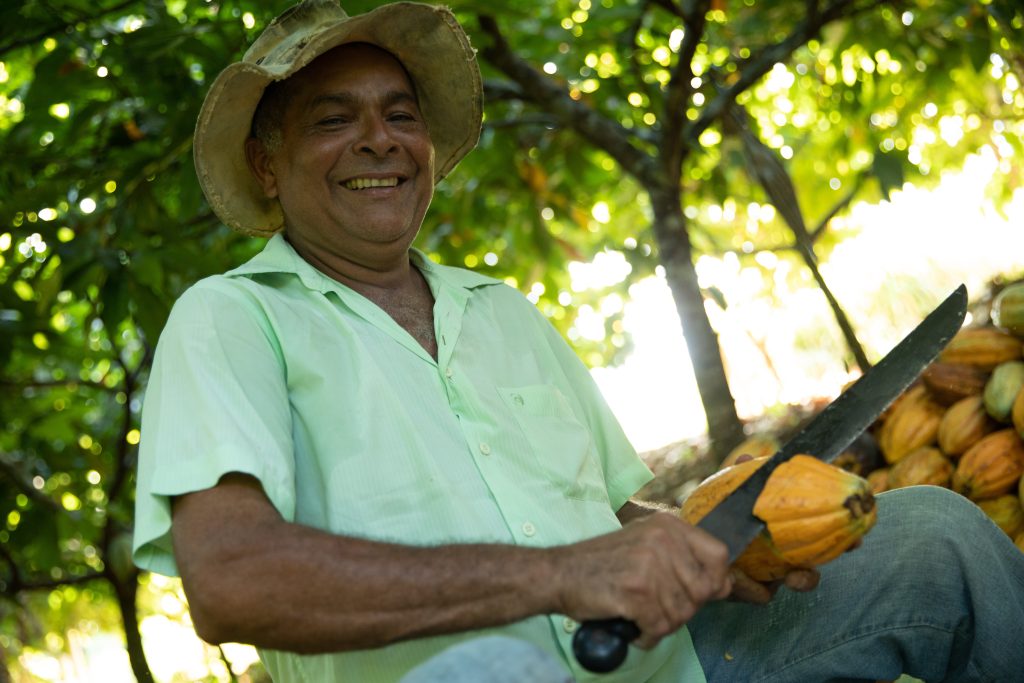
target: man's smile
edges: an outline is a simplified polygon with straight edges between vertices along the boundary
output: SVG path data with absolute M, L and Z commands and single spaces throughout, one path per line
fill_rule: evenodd
M 396 176 L 380 178 L 352 178 L 343 182 L 342 186 L 350 190 L 361 190 L 370 188 L 387 187 L 396 187 L 404 180 Z

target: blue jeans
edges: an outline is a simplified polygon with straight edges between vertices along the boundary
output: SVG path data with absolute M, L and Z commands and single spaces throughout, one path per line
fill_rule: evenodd
M 1024 555 L 976 506 L 955 493 L 936 487 L 913 487 L 882 494 L 878 499 L 878 520 L 862 547 L 821 568 L 821 584 L 811 594 L 781 590 L 767 607 L 725 602 L 705 606 L 689 626 L 697 653 L 709 682 L 725 681 L 808 682 L 895 679 L 904 673 L 928 681 L 989 681 L 1001 683 L 1024 682 Z
M 1005 683 L 1024 682 L 1024 554 L 978 508 L 957 494 L 937 487 L 914 487 L 883 494 L 878 499 L 878 521 L 861 548 L 821 568 L 821 583 L 815 591 L 801 594 L 782 589 L 768 606 L 759 606 L 726 601 L 706 605 L 688 626 L 708 683 L 820 683 L 828 681 L 893 680 L 905 673 L 924 680 Z M 492 683 L 563 683 L 571 679 L 563 666 L 530 644 L 492 636 L 454 646 L 411 672 L 401 683 L 451 683 L 488 681 Z

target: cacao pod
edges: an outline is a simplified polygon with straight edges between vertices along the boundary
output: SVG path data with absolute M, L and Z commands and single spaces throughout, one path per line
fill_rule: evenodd
M 991 313 L 993 323 L 1000 328 L 1018 337 L 1024 337 L 1024 282 L 1019 282 L 1007 286 L 997 295 L 993 302 Z
M 849 446 L 831 462 L 835 466 L 863 477 L 885 464 L 881 451 L 875 438 L 870 432 L 864 431 Z
M 1024 391 L 1018 392 L 1018 394 L 1011 409 L 1011 422 L 1018 433 L 1020 435 L 1024 438 Z
M 1024 510 L 1018 497 L 1012 494 L 1008 494 L 999 497 L 980 501 L 977 504 L 994 523 L 1011 538 L 1024 530 Z
M 701 482 L 682 503 L 680 514 L 682 518 L 692 524 L 696 524 L 730 493 L 747 479 L 755 471 L 768 460 L 770 456 L 763 456 L 725 467 Z M 775 552 L 766 531 L 762 531 L 734 562 L 735 566 L 756 581 L 767 582 L 782 579 L 792 567 Z
M 797 455 L 775 468 L 755 505 L 754 514 L 766 523 L 766 529 L 736 561 L 737 567 L 756 580 L 769 581 L 782 578 L 789 569 L 796 567 L 810 568 L 830 561 L 849 548 L 874 525 L 876 514 L 873 497 L 864 479 L 807 455 Z M 694 525 L 770 458 L 764 457 L 744 462 L 718 472 L 701 483 L 682 504 L 681 517 Z
M 917 485 L 930 485 L 944 487 L 948 487 L 954 468 L 953 464 L 939 449 L 932 447 L 921 447 L 910 452 L 890 468 L 888 478 L 888 488 L 893 489 Z
M 983 395 L 985 407 L 989 414 L 995 419 L 1001 422 L 1010 422 L 1010 416 L 1013 404 L 1024 383 L 1024 361 L 1009 361 L 999 365 L 995 368 L 986 384 Z
M 889 489 L 888 482 L 890 467 L 883 467 L 870 472 L 867 476 L 868 485 L 874 495 L 887 491 Z
M 873 527 L 877 513 L 873 495 L 865 479 L 808 455 L 796 455 L 776 468 L 754 506 L 754 514 L 765 522 L 768 534 L 775 549 L 781 557 L 796 566 L 817 566 L 833 560 L 847 550 Z
M 952 489 L 975 501 L 997 497 L 1009 492 L 1017 485 L 1024 471 L 1024 443 L 1013 429 L 1003 429 L 985 436 L 963 454 L 958 463 L 952 478 Z
M 736 460 L 743 455 L 749 455 L 755 458 L 772 455 L 779 450 L 780 444 L 776 438 L 768 434 L 754 434 L 746 439 L 729 452 L 720 465 L 719 470 L 736 464 Z
M 962 328 L 940 353 L 939 360 L 943 362 L 967 364 L 989 370 L 1006 361 L 1017 360 L 1022 357 L 1022 343 L 1016 337 L 993 327 Z
M 982 396 L 976 395 L 962 399 L 948 408 L 940 422 L 937 437 L 939 447 L 944 454 L 954 458 L 962 454 L 984 436 L 996 429 L 998 425 L 989 415 L 984 406 Z
M 951 405 L 968 396 L 982 393 L 990 373 L 983 369 L 975 366 L 957 363 L 934 362 L 924 370 L 921 377 L 923 382 L 936 401 L 945 405 Z
M 878 442 L 886 461 L 890 464 L 894 464 L 914 449 L 934 443 L 945 408 L 931 398 L 923 383 L 908 390 L 882 424 L 878 434 Z

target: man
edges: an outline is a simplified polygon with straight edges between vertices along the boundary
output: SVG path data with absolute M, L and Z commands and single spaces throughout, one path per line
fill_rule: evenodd
M 399 2 L 350 19 L 330 0 L 312 0 L 284 13 L 213 85 L 201 112 L 195 142 L 197 170 L 212 207 L 228 225 L 251 234 L 274 235 L 262 253 L 237 270 L 199 282 L 177 302 L 158 348 L 144 412 L 137 509 L 136 561 L 146 569 L 181 575 L 197 631 L 206 641 L 253 643 L 276 681 L 587 680 L 571 654 L 571 636 L 580 620 L 624 615 L 643 631 L 622 669 L 601 679 L 613 681 L 804 680 L 861 674 L 875 679 L 911 666 L 922 675 L 978 665 L 996 679 L 1016 661 L 978 641 L 1023 618 L 1024 560 L 982 515 L 953 494 L 893 496 L 866 547 L 838 563 L 820 592 L 781 592 L 767 609 L 721 599 L 730 596 L 767 603 L 773 591 L 729 570 L 723 544 L 677 518 L 629 500 L 650 477 L 578 360 L 536 310 L 514 290 L 472 272 L 438 266 L 411 248 L 437 182 L 476 144 L 481 118 L 479 74 L 467 38 L 449 12 L 440 8 Z M 916 613 L 900 601 L 880 609 L 862 584 L 873 572 L 911 592 L 921 570 L 885 564 L 886 543 L 912 543 L 918 534 L 943 565 L 941 588 L 915 589 L 940 603 Z M 985 564 L 971 563 L 949 528 L 964 528 Z M 814 589 L 816 572 L 794 572 L 785 582 L 799 591 Z M 928 523 L 932 530 L 910 533 L 899 525 Z

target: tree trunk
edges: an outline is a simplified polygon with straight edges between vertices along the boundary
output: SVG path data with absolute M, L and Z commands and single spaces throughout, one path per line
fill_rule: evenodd
M 139 683 L 153 683 L 153 678 L 143 648 L 137 613 L 136 598 L 138 587 L 137 575 L 133 575 L 125 580 L 115 579 L 112 582 L 116 592 L 118 603 L 122 617 L 126 640 L 126 646 L 132 670 Z
M 669 191 L 664 193 L 650 192 L 655 221 L 653 226 L 659 249 L 661 263 L 665 267 L 667 280 L 674 299 L 693 368 L 699 393 L 706 416 L 713 455 L 719 460 L 744 438 L 743 430 L 728 383 L 717 336 L 707 316 L 694 265 L 692 250 L 678 192 Z

